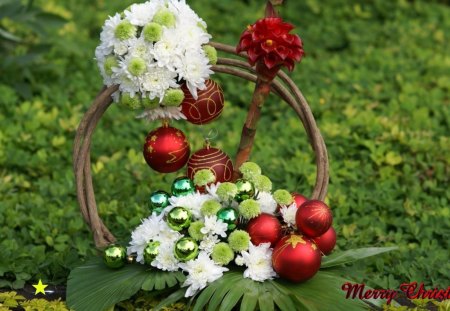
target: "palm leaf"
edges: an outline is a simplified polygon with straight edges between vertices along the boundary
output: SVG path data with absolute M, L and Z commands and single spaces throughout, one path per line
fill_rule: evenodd
M 180 289 L 174 292 L 166 298 L 159 303 L 154 309 L 154 311 L 158 311 L 168 306 L 177 302 L 183 298 L 185 294 L 186 290 L 185 288 L 180 288 Z
M 117 270 L 112 270 L 106 267 L 99 258 L 85 265 L 73 269 L 69 276 L 67 287 L 67 303 L 69 307 L 77 311 L 101 311 L 109 308 L 119 302 L 128 299 L 144 287 L 150 290 L 160 290 L 177 285 L 184 277 L 181 272 L 164 272 L 146 267 L 142 265 L 136 264 L 129 265 Z
M 324 257 L 322 261 L 321 268 L 322 269 L 336 266 L 341 265 L 359 260 L 365 258 L 373 256 L 398 249 L 398 247 L 370 247 L 368 248 L 364 248 L 348 250 L 343 252 L 335 253 L 329 256 Z

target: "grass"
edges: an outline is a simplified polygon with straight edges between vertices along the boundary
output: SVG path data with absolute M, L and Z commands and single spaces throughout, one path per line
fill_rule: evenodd
M 450 24 L 450 9 L 442 1 L 319 1 L 287 1 L 280 14 L 295 25 L 304 42 L 307 56 L 291 75 L 307 98 L 326 142 L 330 158 L 330 185 L 327 200 L 334 212 L 334 224 L 339 235 L 338 250 L 367 246 L 400 246 L 400 251 L 364 263 L 365 274 L 352 276 L 375 287 L 398 288 L 399 284 L 411 281 L 424 282 L 428 286 L 446 288 L 449 281 L 450 188 L 449 59 L 447 54 Z M 107 16 L 127 7 L 132 1 L 74 1 L 38 0 L 33 3 L 33 14 L 24 18 L 0 15 L 0 27 L 22 39 L 17 43 L 1 38 L 0 114 L 0 287 L 17 289 L 40 278 L 51 284 L 65 284 L 69 270 L 95 253 L 91 235 L 83 222 L 77 206 L 71 160 L 71 147 L 77 125 L 102 83 L 93 56 L 102 24 Z M 160 175 L 148 169 L 141 155 L 141 146 L 147 132 L 159 126 L 135 120 L 133 113 L 114 106 L 106 114 L 95 133 L 91 152 L 95 187 L 101 216 L 116 235 L 126 244 L 130 231 L 147 215 L 146 200 L 150 191 L 167 187 L 176 174 Z M 310 195 L 314 182 L 314 157 L 301 124 L 292 111 L 276 97 L 271 97 L 264 107 L 252 159 L 258 162 L 278 187 Z M 226 95 L 226 108 L 220 120 L 203 128 L 177 122 L 176 126 L 184 130 L 194 150 L 203 145 L 202 136 L 212 128 L 216 128 L 220 136 L 212 143 L 234 155 L 253 86 L 231 77 L 217 75 Z M 205 19 L 214 40 L 235 45 L 243 28 L 264 14 L 264 0 L 224 1 L 190 0 L 189 4 Z

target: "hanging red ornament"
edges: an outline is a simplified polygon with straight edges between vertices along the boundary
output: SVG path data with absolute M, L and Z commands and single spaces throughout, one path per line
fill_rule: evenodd
M 294 192 L 293 191 L 292 195 L 296 204 L 297 208 L 298 208 L 304 203 L 307 201 L 309 201 L 307 200 L 309 199 L 304 196 L 298 193 Z
M 324 203 L 318 200 L 311 200 L 304 203 L 297 209 L 296 218 L 296 223 L 298 230 L 307 236 L 312 238 L 317 237 L 325 233 L 330 227 L 332 223 L 332 215 L 331 211 L 328 206 Z
M 258 245 L 262 243 L 271 243 L 271 247 L 274 247 L 275 245 L 280 239 L 282 235 L 282 228 L 280 223 L 278 219 L 274 216 L 266 213 L 262 213 L 262 214 L 255 218 L 249 221 L 246 231 L 250 234 L 251 241 L 254 245 Z
M 147 136 L 143 152 L 145 160 L 150 167 L 155 170 L 162 173 L 168 173 L 177 171 L 185 165 L 189 158 L 190 152 L 189 144 L 184 134 L 181 130 L 166 125 L 150 132 Z
M 197 91 L 198 99 L 194 98 L 188 89 L 185 84 L 181 87 L 184 93 L 184 99 L 181 105 L 183 114 L 184 114 L 189 122 L 200 125 L 202 124 L 206 124 L 216 119 L 222 112 L 224 105 L 224 98 L 222 89 L 215 81 L 211 80 L 205 81 L 206 89 Z
M 228 182 L 232 180 L 233 174 L 233 166 L 232 161 L 229 156 L 220 149 L 211 147 L 209 145 L 193 153 L 188 162 L 187 167 L 187 176 L 191 179 L 193 179 L 195 174 L 198 170 L 205 169 L 210 169 L 214 173 L 216 178 L 216 182 Z
M 336 233 L 333 227 L 330 227 L 324 234 L 318 237 L 312 239 L 318 247 L 323 254 L 324 255 L 329 255 L 332 251 L 334 248 L 336 244 Z
M 313 277 L 319 269 L 321 264 L 321 254 L 317 246 L 311 241 L 305 237 L 293 234 L 282 238 L 277 244 L 273 251 L 272 260 L 273 267 L 280 277 L 287 279 L 294 282 L 300 282 L 305 281 Z

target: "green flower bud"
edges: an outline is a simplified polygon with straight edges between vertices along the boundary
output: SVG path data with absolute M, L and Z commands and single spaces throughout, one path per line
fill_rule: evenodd
M 166 91 L 163 100 L 163 104 L 167 106 L 172 106 L 176 107 L 180 105 L 183 102 L 184 98 L 184 94 L 182 90 L 180 89 L 169 89 L 167 90 Z
M 240 215 L 246 219 L 251 219 L 256 217 L 260 215 L 261 213 L 260 207 L 258 202 L 252 199 L 248 199 L 241 202 L 238 208 Z
M 112 56 L 109 56 L 105 59 L 104 66 L 105 73 L 110 76 L 114 73 L 113 72 L 112 68 L 114 67 L 118 67 L 118 62 L 116 57 L 111 55 Z
M 217 50 L 212 46 L 208 45 L 204 45 L 203 48 L 205 54 L 209 60 L 209 63 L 216 66 L 218 58 L 217 54 Z
M 203 239 L 204 235 L 205 234 L 201 233 L 201 229 L 204 227 L 204 223 L 200 221 L 196 221 L 191 223 L 189 229 L 188 227 L 188 232 L 191 237 L 196 240 L 199 241 Z
M 144 108 L 154 109 L 155 108 L 159 107 L 160 103 L 160 99 L 156 97 L 154 99 L 150 99 L 146 97 L 143 97 L 141 101 Z
M 217 213 L 222 207 L 220 203 L 214 200 L 208 200 L 204 202 L 200 210 L 203 216 L 209 216 L 216 215 Z
M 215 182 L 216 178 L 214 173 L 209 169 L 201 169 L 196 172 L 193 180 L 196 185 L 200 187 L 205 186 L 210 183 L 211 183 Z
M 159 24 L 154 22 L 150 22 L 150 23 L 144 26 L 142 33 L 146 41 L 151 42 L 159 41 L 161 37 L 162 33 L 162 26 Z
M 238 191 L 237 187 L 234 183 L 228 182 L 223 182 L 225 183 L 221 183 L 218 187 L 216 193 L 221 200 L 224 201 L 228 201 L 234 198 L 236 195 Z
M 226 243 L 222 242 L 215 245 L 212 252 L 211 257 L 214 261 L 216 263 L 220 265 L 226 265 L 231 262 L 234 258 L 234 253 L 230 246 Z
M 170 27 L 174 26 L 176 22 L 176 18 L 173 13 L 172 13 L 167 9 L 161 9 L 154 15 L 153 20 L 153 22 L 157 23 L 163 26 Z
M 139 97 L 136 93 L 133 98 L 129 93 L 122 93 L 120 99 L 120 104 L 132 110 L 136 110 L 140 108 L 141 108 L 141 102 Z
M 231 232 L 228 238 L 228 240 L 229 244 L 233 251 L 234 251 L 238 252 L 247 250 L 249 246 L 250 238 L 249 234 L 246 231 L 242 230 L 236 230 L 232 232 Z
M 252 162 L 246 162 L 244 163 L 243 163 L 239 169 L 239 170 L 243 175 L 244 179 L 247 179 L 253 182 L 257 176 L 261 175 L 261 168 L 256 163 Z
M 294 200 L 292 196 L 288 191 L 283 189 L 278 189 L 280 190 L 276 190 L 273 195 L 274 199 L 278 204 L 287 206 L 293 203 L 293 199 Z
M 138 76 L 144 73 L 147 69 L 147 67 L 144 59 L 137 57 L 133 57 L 129 62 L 127 68 L 130 73 L 135 76 Z
M 272 189 L 272 183 L 270 179 L 267 176 L 263 175 L 258 175 L 254 180 L 254 184 L 256 188 L 260 191 L 266 192 L 270 192 Z
M 135 26 L 131 24 L 128 20 L 124 20 L 117 25 L 114 33 L 116 38 L 120 40 L 125 40 L 131 38 L 136 35 L 137 30 Z

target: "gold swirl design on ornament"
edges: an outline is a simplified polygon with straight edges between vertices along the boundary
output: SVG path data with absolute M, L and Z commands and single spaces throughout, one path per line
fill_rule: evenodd
M 231 168 L 232 166 L 232 162 L 226 154 L 218 149 L 213 152 L 207 155 L 200 155 L 194 154 L 189 160 L 188 167 L 195 166 L 197 168 L 191 168 L 190 172 L 194 175 L 197 171 L 206 168 L 216 169 L 218 170 L 223 168 L 223 178 L 226 180 L 231 180 L 233 172 Z M 225 160 L 228 160 L 224 163 L 217 163 L 211 166 L 212 163 Z
M 191 96 L 188 97 L 188 99 L 193 99 L 193 103 L 189 102 L 189 113 L 192 117 L 195 122 L 202 121 L 206 123 L 215 118 L 219 114 L 220 114 L 223 109 L 223 104 L 218 107 L 218 103 L 212 99 L 217 93 L 221 103 L 223 103 L 224 98 L 223 97 L 223 93 L 221 87 L 217 84 L 211 80 L 209 80 L 205 83 L 206 89 L 201 95 L 197 101 Z M 197 106 L 205 104 L 206 102 L 206 109 L 208 113 L 208 117 L 202 120 L 202 116 L 200 110 Z M 215 83 L 217 86 L 217 90 L 209 86 L 214 86 Z
M 189 146 L 184 145 L 183 147 L 174 151 L 168 153 L 172 158 L 166 161 L 166 164 L 171 164 L 177 162 L 179 159 L 184 157 L 189 151 Z M 179 152 L 183 152 L 178 158 L 176 154 L 177 153 Z

